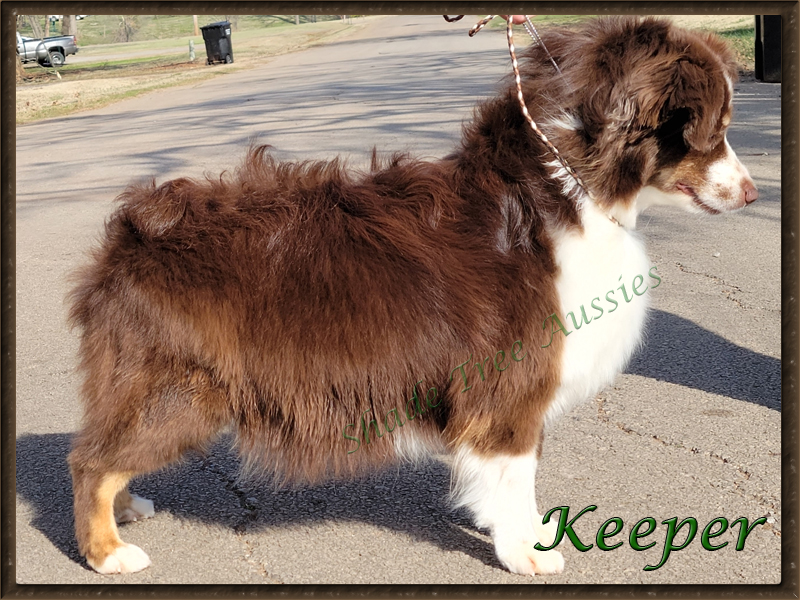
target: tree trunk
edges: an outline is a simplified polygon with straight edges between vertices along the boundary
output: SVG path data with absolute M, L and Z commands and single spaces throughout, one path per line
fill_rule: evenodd
M 32 15 L 28 15 L 28 20 L 33 32 L 33 37 L 37 39 L 42 39 L 44 36 L 42 29 L 37 16 Z
M 17 53 L 16 58 L 16 81 L 18 82 L 25 77 L 26 73 L 22 62 L 20 57 Z
M 119 15 L 121 20 L 119 31 L 117 35 L 117 41 L 128 42 L 133 41 L 136 34 L 141 27 L 140 15 Z
M 63 15 L 62 21 L 61 35 L 77 36 L 77 21 L 74 15 Z
M 198 17 L 197 15 L 193 15 L 194 32 L 194 36 L 199 36 L 200 34 L 199 28 L 198 25 Z
M 45 24 L 44 37 L 49 37 L 50 33 L 51 23 L 50 19 L 50 15 L 45 15 Z

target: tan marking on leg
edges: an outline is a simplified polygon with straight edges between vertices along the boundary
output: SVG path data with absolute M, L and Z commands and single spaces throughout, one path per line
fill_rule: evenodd
M 104 476 L 93 496 L 94 504 L 89 523 L 89 537 L 86 558 L 88 563 L 97 570 L 103 563 L 105 559 L 124 543 L 119 537 L 114 515 L 115 499 L 120 491 L 124 490 L 131 477 L 131 473 L 111 473 Z

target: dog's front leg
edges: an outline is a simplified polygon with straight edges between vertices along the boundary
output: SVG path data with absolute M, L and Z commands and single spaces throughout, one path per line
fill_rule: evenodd
M 557 550 L 541 551 L 534 548 L 537 542 L 545 546 L 551 545 L 555 537 L 557 523 L 551 522 L 542 526 L 542 518 L 537 511 L 535 497 L 535 475 L 537 463 L 537 451 L 515 456 L 505 455 L 482 455 L 469 448 L 463 447 L 457 452 L 454 464 L 454 493 L 456 506 L 467 506 L 472 511 L 477 525 L 490 531 L 494 542 L 497 557 L 504 566 L 514 573 L 526 575 L 560 573 L 564 568 L 564 558 Z

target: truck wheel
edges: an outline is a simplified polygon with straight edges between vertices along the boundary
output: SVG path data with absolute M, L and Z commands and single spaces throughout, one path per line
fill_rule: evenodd
M 233 59 L 231 55 L 229 54 L 228 53 L 225 57 L 225 63 L 229 63 L 227 64 L 233 63 Z
M 59 67 L 63 65 L 65 61 L 64 55 L 57 51 L 53 51 L 49 53 L 49 58 L 39 62 L 43 66 L 48 67 L 50 66 Z

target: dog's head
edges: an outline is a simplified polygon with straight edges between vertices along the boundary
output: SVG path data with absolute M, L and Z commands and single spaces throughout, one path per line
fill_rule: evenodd
M 609 212 L 630 218 L 651 204 L 673 204 L 695 212 L 717 213 L 739 209 L 759 197 L 753 181 L 725 139 L 732 115 L 733 84 L 737 74 L 736 64 L 725 42 L 710 33 L 681 30 L 667 21 L 654 19 L 613 18 L 597 20 L 570 40 L 570 31 L 557 34 L 553 43 L 562 61 L 573 132 L 571 138 L 563 136 L 576 167 L 597 199 Z

